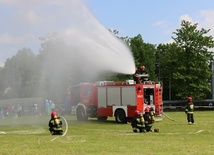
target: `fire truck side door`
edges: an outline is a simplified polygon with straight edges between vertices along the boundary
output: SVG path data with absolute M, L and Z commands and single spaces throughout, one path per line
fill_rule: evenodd
M 93 103 L 94 102 L 93 93 L 93 88 L 92 84 L 84 84 L 81 89 L 81 96 L 80 94 L 81 101 L 79 101 L 85 105 L 89 105 Z

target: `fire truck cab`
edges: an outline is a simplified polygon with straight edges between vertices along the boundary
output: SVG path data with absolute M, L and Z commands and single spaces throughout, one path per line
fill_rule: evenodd
M 140 84 L 135 84 L 133 80 L 128 80 L 123 82 L 105 81 L 101 81 L 94 83 L 82 83 L 78 85 L 71 86 L 69 89 L 69 93 L 70 103 L 72 107 L 72 114 L 76 114 L 77 120 L 81 121 L 86 120 L 90 117 L 91 118 L 96 118 L 99 120 L 107 120 L 108 117 L 115 117 L 115 120 L 120 123 L 125 123 L 131 119 L 134 115 L 135 110 L 139 110 L 140 112 L 144 113 L 145 107 L 153 108 L 156 116 L 161 116 L 163 112 L 162 91 L 162 84 L 149 81 L 144 82 Z

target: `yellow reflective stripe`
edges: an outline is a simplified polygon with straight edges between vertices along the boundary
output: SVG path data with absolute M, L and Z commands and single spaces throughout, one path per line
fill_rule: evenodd
M 193 112 L 186 112 L 189 114 L 193 114 Z

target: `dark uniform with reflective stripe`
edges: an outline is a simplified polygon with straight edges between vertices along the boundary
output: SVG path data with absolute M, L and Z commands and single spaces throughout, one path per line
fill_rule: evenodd
M 139 114 L 135 116 L 131 121 L 131 125 L 133 129 L 133 132 L 138 132 L 138 129 L 140 133 L 145 132 L 145 126 L 144 119 L 142 115 L 143 114 Z
M 134 75 L 133 73 L 133 78 L 136 84 L 139 84 L 140 82 L 140 77 L 138 76 L 140 73 L 140 71 L 136 68 Z
M 152 130 L 151 129 L 155 120 L 155 119 L 153 111 L 148 111 L 150 112 L 145 112 L 145 114 L 143 115 L 145 122 L 145 128 L 147 132 L 152 132 Z
M 194 105 L 192 101 L 188 101 L 187 104 L 186 109 L 185 107 L 185 112 L 187 115 L 187 119 L 189 124 L 194 124 L 194 117 L 193 113 L 194 109 Z
M 49 122 L 49 130 L 52 135 L 62 135 L 63 133 L 62 126 L 62 122 L 60 118 L 61 117 L 56 116 L 54 117 L 52 117 Z

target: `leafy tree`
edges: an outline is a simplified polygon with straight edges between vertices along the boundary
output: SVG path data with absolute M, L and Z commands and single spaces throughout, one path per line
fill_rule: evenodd
M 128 43 L 130 47 L 134 57 L 135 61 L 136 67 L 139 67 L 143 65 L 145 66 L 149 73 L 151 81 L 152 80 L 156 80 L 155 74 L 154 69 L 155 71 L 155 56 L 156 50 L 155 45 L 154 45 L 147 43 L 144 42 L 141 35 L 139 33 L 137 36 L 128 39 Z
M 173 74 L 178 71 L 176 71 L 179 62 L 177 58 L 180 52 L 179 50 L 180 50 L 175 43 L 171 43 L 173 44 L 159 44 L 157 47 L 156 58 L 157 62 L 156 63 L 158 64 L 156 73 L 160 76 L 160 81 L 162 81 L 164 85 L 163 89 L 164 89 L 163 94 L 163 98 L 164 100 L 168 100 L 175 99 L 176 98 L 175 94 L 177 94 L 177 87 L 175 79 L 173 78 Z
M 173 38 L 179 49 L 176 50 L 177 54 L 173 53 L 176 64 L 176 68 L 172 74 L 173 81 L 176 92 L 176 96 L 181 99 L 185 99 L 189 95 L 193 96 L 195 99 L 199 99 L 206 98 L 206 96 L 210 91 L 210 83 L 211 72 L 209 66 L 210 61 L 212 58 L 211 50 L 210 52 L 209 49 L 214 47 L 214 42 L 212 36 L 207 36 L 208 30 L 203 29 L 199 30 L 197 29 L 198 24 L 191 24 L 191 22 L 185 21 L 181 21 L 181 28 L 176 30 L 177 31 L 173 33 L 177 36 Z
M 4 98 L 4 94 L 5 86 L 4 76 L 3 67 L 0 67 L 0 82 L 1 80 L 0 85 L 0 98 Z
M 21 50 L 19 50 L 17 54 L 11 58 L 6 60 L 5 65 L 2 71 L 4 79 L 5 87 L 3 90 L 7 93 L 6 97 L 8 98 L 25 97 L 30 97 L 34 96 L 34 90 L 36 86 L 36 81 L 35 60 L 35 56 L 33 52 L 29 49 L 24 48 Z
M 117 36 L 119 35 L 119 31 L 117 30 L 108 29 L 114 36 L 120 39 L 125 42 L 129 41 L 128 40 L 128 36 L 125 37 L 121 36 Z

